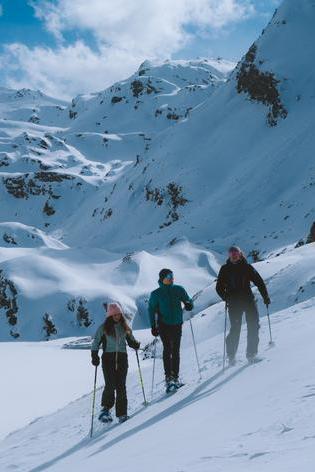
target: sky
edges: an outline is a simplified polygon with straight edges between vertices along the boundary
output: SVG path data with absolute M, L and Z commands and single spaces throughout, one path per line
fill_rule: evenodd
M 269 21 L 280 0 L 51 0 L 0 0 L 0 85 L 5 87 L 38 89 L 52 96 L 68 99 L 78 94 L 101 90 L 115 82 L 131 75 L 144 60 L 161 61 L 168 59 L 193 59 L 199 57 L 220 57 L 234 61 L 239 60 Z

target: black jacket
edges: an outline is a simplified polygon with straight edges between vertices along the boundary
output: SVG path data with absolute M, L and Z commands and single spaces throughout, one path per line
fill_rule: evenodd
M 262 278 L 252 265 L 251 265 L 244 259 L 243 259 L 236 263 L 232 263 L 229 259 L 220 269 L 216 286 L 216 290 L 219 296 L 225 301 L 229 303 L 236 301 L 241 301 L 252 300 L 254 297 L 250 285 L 252 281 L 257 287 L 264 300 L 268 299 L 268 294 L 266 286 Z

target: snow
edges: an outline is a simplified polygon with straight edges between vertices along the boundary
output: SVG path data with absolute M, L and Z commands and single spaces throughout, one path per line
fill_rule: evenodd
M 198 349 L 202 365 L 202 381 L 198 382 L 188 324 L 184 328 L 184 348 L 182 352 L 182 376 L 186 384 L 174 395 L 166 398 L 163 393 L 161 360 L 157 362 L 156 388 L 153 401 L 146 409 L 143 405 L 134 353 L 129 353 L 130 367 L 128 385 L 130 413 L 135 413 L 126 424 L 108 429 L 96 421 L 94 439 L 89 438 L 91 394 L 84 395 L 56 412 L 38 419 L 27 426 L 11 434 L 0 443 L 1 470 L 37 471 L 44 470 L 62 471 L 73 470 L 84 471 L 88 466 L 99 472 L 105 466 L 111 470 L 122 472 L 132 469 L 160 471 L 188 470 L 194 472 L 210 470 L 238 472 L 250 467 L 252 471 L 311 471 L 314 458 L 314 417 L 312 405 L 315 388 L 309 377 L 315 362 L 312 347 L 315 297 L 273 315 L 272 322 L 276 347 L 269 349 L 267 319 L 262 320 L 261 339 L 261 363 L 248 367 L 244 360 L 245 338 L 243 333 L 237 366 L 221 374 L 222 334 L 198 343 Z M 78 372 L 82 373 L 80 382 L 85 383 L 86 391 L 92 390 L 93 368 L 88 375 L 86 364 L 87 351 L 63 351 L 59 355 L 65 360 L 65 353 L 76 357 L 75 364 L 79 369 L 72 373 L 68 362 L 58 362 L 58 373 L 53 368 L 50 382 L 56 382 L 55 389 L 57 396 L 52 402 L 58 402 L 58 385 L 63 385 L 63 397 L 74 391 L 72 382 Z M 47 359 L 58 354 L 55 342 L 37 344 L 39 351 Z M 152 360 L 141 361 L 148 395 L 151 376 Z M 27 346 L 20 342 L 20 355 Z M 193 322 L 195 326 L 207 316 Z M 100 390 L 98 390 L 97 405 L 100 400 Z M 98 386 L 103 386 L 99 377 Z M 13 414 L 19 414 L 14 408 Z
M 313 346 L 315 295 L 315 243 L 303 245 L 315 218 L 314 197 L 314 63 L 310 59 L 313 53 L 315 9 L 313 0 L 301 0 L 298 4 L 285 0 L 246 56 L 236 65 L 219 58 L 157 63 L 145 61 L 134 75 L 104 90 L 76 97 L 69 103 L 43 95 L 40 91 L 0 89 L 0 368 L 3 382 L 1 388 L 0 471 L 93 470 L 192 472 L 240 472 L 248 469 L 258 472 L 312 472 L 314 463 Z M 148 296 L 157 285 L 158 271 L 169 266 L 196 302 L 191 316 L 202 367 L 202 379 L 199 383 L 189 323 L 184 324 L 181 374 L 185 385 L 174 396 L 164 397 L 161 346 L 159 342 L 155 394 L 150 406 L 144 408 L 134 352 L 130 351 L 128 384 L 130 419 L 127 423 L 107 430 L 96 421 L 94 439 L 89 438 L 93 375 L 88 348 L 91 337 L 104 318 L 103 301 L 120 300 L 133 329 L 145 348 L 141 361 L 148 397 L 150 392 L 152 360 L 147 358 L 152 347 L 147 310 Z M 261 320 L 261 363 L 248 367 L 244 360 L 246 331 L 243 332 L 237 366 L 221 373 L 224 321 L 224 306 L 215 292 L 215 280 L 229 244 L 240 244 L 249 260 L 258 257 L 255 267 L 265 279 L 272 302 L 270 309 L 276 347 L 270 350 L 266 310 L 256 289 Z M 101 372 L 98 378 L 97 410 L 103 383 Z M 47 316 L 57 331 L 47 332 Z M 258 94 L 264 89 L 265 100 Z
M 78 352 L 61 349 L 64 343 L 64 339 L 48 342 L 30 342 L 18 343 L 4 342 L 0 343 L 0 371 L 5 374 L 5 381 L 0 393 L 0 402 L 2 406 L 0 433 L 1 439 L 9 433 L 23 426 L 39 417 L 55 412 L 59 408 L 64 407 L 71 401 L 78 398 L 88 390 L 88 384 L 90 369 L 89 362 L 89 352 L 85 351 Z

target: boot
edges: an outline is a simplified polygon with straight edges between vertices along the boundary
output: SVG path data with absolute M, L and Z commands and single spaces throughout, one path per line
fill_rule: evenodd
M 247 355 L 247 359 L 249 364 L 254 364 L 260 362 L 262 359 L 256 355 Z
M 173 377 L 166 377 L 165 382 L 166 388 L 166 392 L 167 394 L 172 392 L 176 390 L 176 386 Z
M 109 423 L 113 421 L 110 411 L 110 410 L 104 407 L 103 407 L 100 413 L 98 418 L 99 420 L 100 421 L 104 423 Z
M 231 367 L 232 367 L 236 365 L 236 361 L 235 357 L 229 357 L 228 362 L 228 366 Z
M 118 417 L 118 420 L 120 424 L 123 423 L 129 419 L 129 416 L 127 415 L 122 415 Z
M 176 389 L 178 389 L 184 385 L 179 379 L 178 377 L 174 377 L 173 380 L 173 385 L 174 385 Z

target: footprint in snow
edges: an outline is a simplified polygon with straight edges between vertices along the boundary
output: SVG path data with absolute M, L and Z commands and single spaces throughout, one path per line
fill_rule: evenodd
M 303 437 L 303 441 L 311 439 L 315 439 L 315 434 L 310 436 L 305 436 Z
M 256 453 L 250 456 L 249 459 L 250 460 L 252 460 L 265 455 L 269 454 L 269 452 L 259 452 L 257 453 Z

